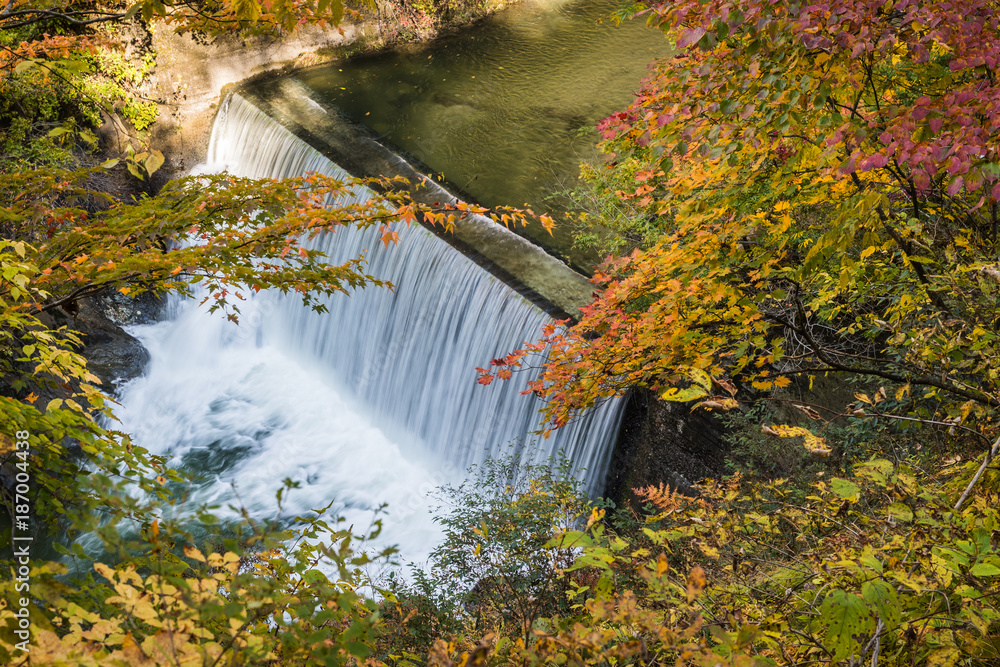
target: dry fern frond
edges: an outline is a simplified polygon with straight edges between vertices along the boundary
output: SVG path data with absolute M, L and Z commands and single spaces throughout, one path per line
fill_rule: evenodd
M 672 511 L 678 509 L 685 498 L 677 489 L 671 489 L 671 487 L 661 482 L 658 486 L 651 486 L 633 488 L 633 493 L 644 502 L 650 503 L 659 510 L 663 512 Z

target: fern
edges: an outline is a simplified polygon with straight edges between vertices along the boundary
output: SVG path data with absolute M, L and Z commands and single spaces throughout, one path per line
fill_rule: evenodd
M 678 492 L 676 488 L 673 489 L 669 486 L 661 482 L 658 486 L 651 486 L 633 488 L 633 493 L 645 503 L 650 503 L 659 510 L 663 512 L 667 512 L 679 509 L 684 496 Z

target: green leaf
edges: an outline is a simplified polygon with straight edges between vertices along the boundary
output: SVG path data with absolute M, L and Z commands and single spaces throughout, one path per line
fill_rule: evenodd
M 881 561 L 872 554 L 864 554 L 859 558 L 859 562 L 864 566 L 873 571 L 880 573 L 884 572 L 884 567 Z
M 872 630 L 874 625 L 871 613 L 865 600 L 855 594 L 833 589 L 826 597 L 821 605 L 819 622 L 826 640 L 825 644 L 832 654 L 834 661 L 839 661 L 855 653 L 860 653 L 861 646 L 859 644 L 861 638 Z
M 736 640 L 737 645 L 741 647 L 748 647 L 763 634 L 761 630 L 758 626 L 751 625 L 747 625 L 740 628 Z
M 897 595 L 893 587 L 884 581 L 880 580 L 875 580 L 864 583 L 861 590 L 863 599 L 870 604 L 887 627 L 895 627 L 901 619 L 901 610 Z
M 850 481 L 839 478 L 831 478 L 830 485 L 832 491 L 841 498 L 848 499 L 852 501 L 857 501 L 860 496 L 860 489 L 857 485 Z
M 37 63 L 37 59 L 26 59 L 18 63 L 14 68 L 14 74 L 21 74 L 35 67 Z
M 593 546 L 593 541 L 589 535 L 582 531 L 568 531 L 553 538 L 544 544 L 544 548 L 550 549 L 553 548 L 563 548 Z
M 319 582 L 328 583 L 326 575 L 315 569 L 309 569 L 304 572 L 302 576 L 304 581 L 309 584 L 315 584 Z
M 365 658 L 371 653 L 371 649 L 364 643 L 357 641 L 350 641 L 345 644 L 348 651 L 354 656 L 358 658 Z
M 882 459 L 879 459 L 860 464 L 855 466 L 854 471 L 855 476 L 866 478 L 880 485 L 884 485 L 893 469 L 893 464 L 889 461 Z
M 903 503 L 897 502 L 892 504 L 887 508 L 887 512 L 890 517 L 898 521 L 909 522 L 913 520 L 913 513 L 911 509 Z
M 123 23 L 132 20 L 139 11 L 143 6 L 141 2 L 135 2 L 128 10 L 122 19 Z
M 338 24 L 342 21 L 344 13 L 344 4 L 342 0 L 336 0 L 330 3 L 330 14 L 331 20 L 334 24 Z
M 985 562 L 975 563 L 969 570 L 969 573 L 974 576 L 984 577 L 989 576 L 1000 576 L 1000 567 L 994 564 Z

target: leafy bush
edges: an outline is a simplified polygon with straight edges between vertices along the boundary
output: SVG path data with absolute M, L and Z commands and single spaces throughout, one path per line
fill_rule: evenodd
M 589 514 L 591 505 L 579 482 L 572 474 L 571 464 L 564 459 L 551 465 L 521 461 L 513 456 L 489 460 L 470 471 L 469 479 L 458 486 L 444 486 L 440 492 L 443 503 L 437 519 L 444 528 L 444 541 L 432 552 L 430 577 L 435 589 L 449 591 L 456 608 L 460 608 L 479 633 L 491 632 L 504 636 L 528 638 L 537 619 L 559 615 L 567 609 L 566 592 L 571 582 L 562 573 L 575 560 L 572 548 L 554 548 L 547 545 L 558 532 L 574 526 Z
M 571 606 L 562 616 L 536 622 L 532 634 L 511 643 L 486 634 L 477 642 L 436 642 L 429 665 L 485 664 L 667 664 L 736 667 L 822 663 L 833 665 L 995 665 L 1000 657 L 1000 542 L 1000 515 L 993 500 L 996 478 L 977 489 L 959 510 L 952 506 L 978 463 L 945 462 L 919 474 L 912 467 L 878 459 L 853 466 L 852 477 L 815 482 L 805 503 L 789 503 L 782 483 L 702 483 L 699 498 L 687 497 L 662 488 L 637 490 L 649 501 L 651 512 L 623 531 L 628 522 L 591 521 L 587 528 L 566 530 L 545 548 L 578 548 L 576 560 L 567 570 L 578 582 L 565 591 Z
M 369 563 L 387 558 L 391 550 L 372 555 L 355 552 L 352 544 L 357 538 L 320 512 L 292 519 L 290 529 L 246 521 L 226 528 L 249 536 L 241 542 L 231 541 L 221 551 L 201 550 L 182 524 L 155 519 L 145 525 L 137 542 L 111 523 L 99 531 L 109 554 L 125 549 L 126 558 L 113 566 L 89 558 L 78 546 L 67 554 L 79 575 L 70 577 L 66 564 L 38 561 L 24 578 L 29 588 L 18 588 L 17 578 L 9 578 L 0 585 L 0 598 L 6 602 L 0 612 L 0 660 L 11 665 L 29 655 L 33 664 L 107 665 L 250 664 L 354 664 L 371 654 L 372 634 L 379 618 L 374 603 L 360 594 L 369 583 L 362 569 Z M 32 597 L 29 622 L 23 623 L 17 614 L 26 589 Z M 211 522 L 211 513 L 202 509 L 199 519 Z M 30 635 L 30 653 L 24 650 Z M 377 529 L 365 538 L 377 537 Z

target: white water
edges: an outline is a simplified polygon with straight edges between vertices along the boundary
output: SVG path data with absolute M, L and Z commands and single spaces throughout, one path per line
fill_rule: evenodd
M 427 493 L 442 483 L 458 481 L 468 466 L 523 442 L 523 455 L 542 460 L 561 450 L 585 473 L 590 492 L 600 493 L 619 420 L 619 405 L 610 404 L 545 441 L 531 434 L 541 426 L 536 397 L 522 395 L 523 379 L 478 385 L 475 369 L 537 337 L 549 316 L 421 226 L 400 226 L 398 246 L 383 250 L 376 230 L 343 230 L 317 241 L 332 262 L 340 263 L 369 250 L 368 272 L 396 284 L 395 292 L 372 288 L 328 299 L 329 314 L 309 312 L 297 298 L 262 292 L 244 306 L 239 328 L 189 302 L 173 301 L 169 320 L 132 331 L 148 346 L 152 360 L 146 374 L 122 388 L 122 426 L 146 448 L 208 475 L 208 481 L 191 492 L 191 501 L 240 505 L 256 516 L 274 516 L 277 510 L 274 494 L 286 477 L 301 483 L 284 507 L 285 513 L 300 513 L 336 500 L 335 508 L 361 530 L 381 503 L 388 503 L 383 544 L 399 544 L 403 560 L 422 562 L 440 535 L 431 518 Z M 206 172 L 226 170 L 240 176 L 281 178 L 315 171 L 346 178 L 341 169 L 236 95 L 220 113 L 213 130 Z

